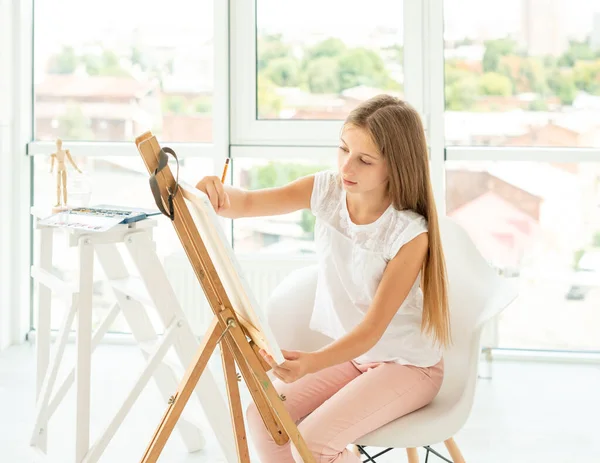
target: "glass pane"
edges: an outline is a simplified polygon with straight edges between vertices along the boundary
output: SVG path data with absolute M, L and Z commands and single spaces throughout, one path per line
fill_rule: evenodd
M 84 171 L 83 175 L 69 171 L 67 178 L 69 205 L 73 207 L 82 206 L 104 205 L 148 208 L 157 209 L 148 182 L 148 175 L 140 158 L 111 156 L 75 158 L 75 162 Z M 152 218 L 158 223 L 152 232 L 156 250 L 184 310 L 190 310 L 201 305 L 203 300 L 201 287 L 193 280 L 193 274 L 180 241 L 169 218 L 162 216 Z M 43 156 L 34 156 L 34 205 L 44 215 L 50 215 L 52 206 L 56 201 L 56 178 L 48 172 L 48 160 Z M 54 235 L 53 256 L 54 272 L 60 278 L 71 281 L 77 278 L 78 253 L 76 247 L 69 247 L 65 231 L 57 230 Z M 104 272 L 97 259 L 95 259 L 93 305 L 94 326 L 96 329 L 116 301 Z M 213 160 L 204 158 L 182 158 L 180 162 L 180 178 L 191 182 L 213 172 Z M 52 328 L 58 329 L 69 302 L 57 296 L 52 297 Z M 135 276 L 139 274 L 124 245 L 118 244 L 119 249 L 130 274 Z M 123 316 L 119 316 L 109 329 L 118 332 L 130 332 Z M 148 312 L 157 330 L 161 333 L 163 328 L 154 309 L 150 308 Z M 34 258 L 36 263 L 39 255 L 39 238 L 36 232 L 34 242 Z M 191 322 L 197 321 L 200 314 L 189 312 Z
M 595 0 L 510 0 L 499 2 L 483 2 L 475 0 L 444 0 L 446 139 L 448 145 L 528 146 L 575 147 L 596 147 L 600 146 L 600 23 L 600 3 Z
M 241 218 L 233 221 L 234 247 L 237 253 L 252 252 L 283 254 L 314 254 L 314 216 L 308 208 L 288 214 L 274 216 Z M 281 186 L 303 176 L 323 170 L 335 168 L 333 163 L 308 160 L 297 160 L 275 161 L 256 159 L 243 158 L 234 160 L 233 167 L 234 178 L 233 184 L 243 189 L 252 190 Z
M 310 0 L 299 2 L 284 2 L 276 0 L 256 0 L 257 22 L 257 118 L 262 119 L 320 119 L 341 120 L 360 102 L 380 93 L 403 96 L 403 0 L 372 0 L 367 9 L 362 1 L 333 0 L 328 1 Z
M 569 350 L 600 350 L 600 310 L 600 212 L 598 208 L 600 177 L 600 164 L 509 162 L 471 162 L 453 161 L 446 164 L 447 214 L 466 229 L 486 259 L 509 276 L 519 277 L 520 294 L 517 300 L 502 313 L 499 325 L 500 347 Z
M 152 7 L 142 0 L 124 1 L 85 2 L 74 0 L 41 0 L 35 2 L 35 37 L 34 41 L 35 101 L 35 140 L 52 140 L 58 137 L 71 140 L 130 141 L 145 130 L 150 129 L 164 141 L 210 142 L 212 137 L 213 59 L 213 1 L 192 2 L 184 0 L 169 1 L 168 8 Z

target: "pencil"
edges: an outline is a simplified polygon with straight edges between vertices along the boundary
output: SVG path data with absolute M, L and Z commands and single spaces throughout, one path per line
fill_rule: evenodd
M 230 159 L 231 158 L 227 158 L 224 166 L 222 175 L 221 179 L 221 183 L 224 183 L 225 181 L 226 176 L 229 163 Z

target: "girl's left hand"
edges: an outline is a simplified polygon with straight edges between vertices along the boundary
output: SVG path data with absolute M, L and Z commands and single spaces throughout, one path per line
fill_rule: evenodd
M 276 377 L 285 383 L 291 383 L 301 378 L 306 375 L 317 371 L 314 354 L 312 353 L 296 351 L 288 351 L 282 350 L 282 353 L 286 361 L 279 366 L 275 361 L 264 349 L 260 349 L 260 353 L 268 364 L 272 367 L 273 372 Z

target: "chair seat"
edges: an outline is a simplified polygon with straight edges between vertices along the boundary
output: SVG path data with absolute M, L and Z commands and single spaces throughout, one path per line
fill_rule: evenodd
M 471 404 L 468 394 L 464 394 L 457 402 L 455 393 L 442 394 L 442 390 L 431 403 L 424 407 L 387 424 L 376 430 L 358 439 L 355 443 L 362 446 L 369 446 L 387 448 L 415 448 L 429 445 L 433 442 L 442 442 L 456 434 L 464 423 L 469 413 Z

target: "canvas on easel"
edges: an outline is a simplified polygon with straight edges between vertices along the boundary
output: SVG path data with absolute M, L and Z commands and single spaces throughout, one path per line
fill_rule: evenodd
M 227 238 L 223 229 L 220 225 L 218 217 L 207 195 L 203 192 L 181 181 L 180 187 L 191 214 L 219 276 L 226 292 L 229 297 L 239 319 L 246 330 L 252 331 L 254 343 L 259 347 L 267 350 L 279 365 L 285 361 L 275 337 L 268 324 L 264 310 L 259 306 L 245 278 L 241 267 Z
M 150 183 L 157 205 L 162 212 L 170 218 L 212 310 L 214 317 L 200 345 L 195 358 L 170 401 L 167 409 L 142 459 L 142 463 L 156 462 L 214 350 L 220 345 L 224 372 L 239 462 L 250 463 L 237 377 L 236 364 L 249 390 L 266 427 L 277 444 L 283 445 L 290 439 L 305 462 L 315 462 L 314 458 L 285 407 L 267 374 L 269 367 L 257 351 L 263 347 L 279 362 L 283 362 L 283 357 L 260 309 L 256 303 L 244 279 L 234 254 L 225 237 L 217 216 L 205 195 L 188 186 L 181 186 L 173 175 L 168 164 L 169 154 L 177 160 L 176 154 L 170 148 L 161 148 L 155 136 L 149 131 L 136 138 L 136 145 L 151 176 Z

